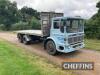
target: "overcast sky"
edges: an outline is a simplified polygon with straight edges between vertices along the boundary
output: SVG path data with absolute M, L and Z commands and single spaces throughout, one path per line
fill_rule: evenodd
M 18 5 L 18 8 L 23 8 L 21 7 L 26 6 L 31 7 L 39 11 L 53 11 L 60 12 L 64 12 L 65 16 L 81 16 L 85 18 L 89 18 L 94 14 L 97 12 L 96 6 L 97 0 L 9 0 L 12 1 L 16 1 Z

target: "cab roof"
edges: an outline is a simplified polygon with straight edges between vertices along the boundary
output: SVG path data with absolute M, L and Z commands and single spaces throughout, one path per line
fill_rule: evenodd
M 53 20 L 62 19 L 80 19 L 85 20 L 83 18 L 79 16 L 74 16 L 76 17 L 56 17 L 52 18 Z

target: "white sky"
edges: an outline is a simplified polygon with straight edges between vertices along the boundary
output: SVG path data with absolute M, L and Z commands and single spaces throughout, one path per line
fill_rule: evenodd
M 85 18 L 89 18 L 94 14 L 97 12 L 96 3 L 100 0 L 96 1 L 98 0 L 9 0 L 12 1 L 16 1 L 18 5 L 18 8 L 23 8 L 21 7 L 26 6 L 31 7 L 39 11 L 51 11 L 62 12 L 66 15 L 64 16 L 81 16 Z

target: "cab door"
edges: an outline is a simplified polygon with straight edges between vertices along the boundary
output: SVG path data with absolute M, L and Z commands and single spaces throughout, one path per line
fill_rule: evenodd
M 64 39 L 64 26 L 62 24 L 60 19 L 56 19 L 58 20 L 53 20 L 51 30 L 51 34 L 50 34 L 52 38 L 56 40 L 57 42 L 65 40 Z
M 60 33 L 60 20 L 53 20 L 52 25 L 51 31 L 51 35 L 61 34 Z

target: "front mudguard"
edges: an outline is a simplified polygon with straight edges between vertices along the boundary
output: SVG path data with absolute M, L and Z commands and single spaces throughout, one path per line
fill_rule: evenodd
M 70 47 L 71 46 L 66 46 L 66 44 L 60 42 L 59 40 L 52 37 L 48 37 L 45 41 L 45 45 L 47 41 L 51 40 L 55 43 L 56 47 L 56 49 L 58 52 L 67 53 L 75 51 L 75 49 Z M 59 49 L 60 45 L 61 46 L 65 48 L 62 50 Z M 45 47 L 44 46 L 44 48 L 45 48 Z

